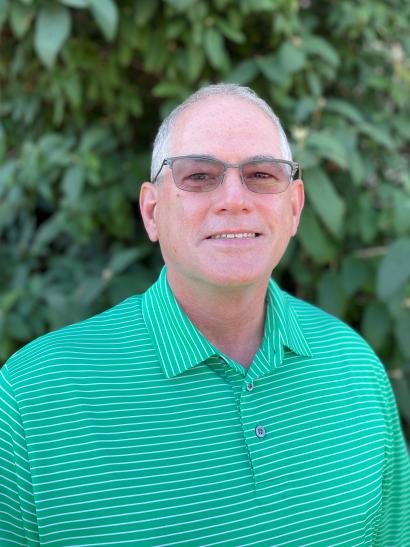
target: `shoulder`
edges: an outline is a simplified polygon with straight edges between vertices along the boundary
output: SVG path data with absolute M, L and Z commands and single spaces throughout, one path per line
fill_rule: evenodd
M 107 310 L 84 320 L 67 326 L 39 337 L 26 345 L 9 358 L 6 364 L 11 378 L 20 373 L 31 373 L 41 365 L 59 362 L 68 362 L 91 355 L 97 357 L 110 351 L 114 345 L 131 336 L 134 337 L 144 330 L 144 323 L 142 317 L 141 307 L 142 295 L 135 295 Z
M 389 380 L 384 365 L 365 339 L 351 327 L 338 318 L 309 303 L 299 299 L 287 293 L 284 293 L 290 307 L 297 317 L 298 323 L 306 339 L 313 357 L 308 361 L 308 366 L 321 371 L 332 385 L 339 385 L 341 390 L 347 390 L 363 401 L 368 401 L 372 397 L 376 400 L 383 414 L 387 414 L 388 401 L 394 401 Z
M 384 368 L 378 357 L 363 337 L 351 327 L 340 319 L 309 303 L 284 292 L 284 296 L 288 302 L 288 304 L 296 315 L 300 326 L 313 353 L 317 355 L 333 357 L 337 356 L 340 360 L 344 358 L 359 363 L 367 363 L 384 373 Z
M 305 332 L 309 334 L 310 338 L 317 336 L 322 337 L 326 337 L 330 336 L 339 338 L 348 337 L 361 342 L 368 347 L 368 345 L 360 335 L 351 327 L 347 323 L 314 305 L 283 291 L 283 293 L 289 305 L 296 314 L 301 326 Z

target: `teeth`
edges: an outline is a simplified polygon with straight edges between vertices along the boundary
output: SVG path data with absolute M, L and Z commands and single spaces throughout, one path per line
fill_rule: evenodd
M 256 233 L 240 233 L 236 234 L 231 233 L 227 234 L 219 234 L 212 236 L 211 235 L 211 239 L 223 239 L 228 238 L 226 239 L 241 238 L 254 238 L 256 237 Z

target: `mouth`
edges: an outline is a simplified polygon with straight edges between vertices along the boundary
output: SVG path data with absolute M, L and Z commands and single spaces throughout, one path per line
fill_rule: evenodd
M 261 234 L 257 232 L 244 232 L 232 233 L 226 232 L 228 233 L 218 233 L 210 236 L 205 239 L 211 240 L 228 239 L 253 239 L 259 237 Z

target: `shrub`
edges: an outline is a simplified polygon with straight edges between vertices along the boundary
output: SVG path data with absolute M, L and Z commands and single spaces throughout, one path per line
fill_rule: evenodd
M 307 202 L 300 229 L 276 274 L 283 286 L 347 321 L 360 331 L 380 355 L 389 370 L 404 418 L 410 422 L 410 399 L 406 377 L 410 355 L 410 177 L 409 172 L 410 4 L 395 0 L 312 2 L 308 0 L 84 0 L 0 0 L 1 55 L 0 60 L 1 103 L 0 108 L 0 356 L 3 361 L 19 346 L 46 331 L 83 318 L 118 302 L 129 294 L 142 291 L 154 280 L 162 262 L 157 249 L 148 244 L 137 210 L 138 185 L 147 178 L 151 143 L 161 118 L 201 84 L 223 81 L 250 85 L 273 106 L 288 130 L 296 159 L 304 166 Z

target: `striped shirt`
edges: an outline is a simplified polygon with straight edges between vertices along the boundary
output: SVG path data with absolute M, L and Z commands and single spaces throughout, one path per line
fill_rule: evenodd
M 134 296 L 103 313 L 37 339 L 12 356 L 0 372 L 0 547 L 24 546 L 75 547 L 108 546 L 292 546 L 359 546 L 402 547 L 410 545 L 410 481 L 409 462 L 399 423 L 395 401 L 383 367 L 366 343 L 344 323 L 280 290 L 272 280 L 269 285 L 264 339 L 248 370 L 211 345 L 182 312 L 168 285 L 165 268 L 157 281 L 145 294 Z

